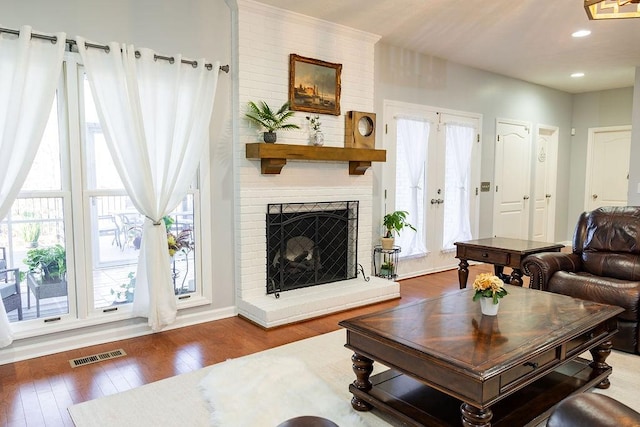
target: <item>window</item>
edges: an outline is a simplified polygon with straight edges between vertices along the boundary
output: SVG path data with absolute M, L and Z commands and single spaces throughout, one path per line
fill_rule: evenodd
M 407 228 L 396 237 L 396 244 L 401 247 L 403 256 L 409 256 L 426 253 L 426 237 L 424 225 L 425 216 L 424 199 L 424 193 L 426 177 L 425 173 L 427 161 L 427 149 L 429 145 L 430 123 L 425 120 L 411 118 L 397 117 L 397 140 L 395 210 L 408 212 L 407 221 L 416 228 L 416 233 Z
M 0 246 L 6 247 L 8 267 L 19 267 L 23 278 L 21 285 L 23 316 L 19 320 L 17 310 L 7 313 L 11 322 L 20 324 L 22 328 L 42 327 L 43 320 L 63 322 L 68 319 L 102 316 L 106 322 L 114 318 L 112 312 L 128 313 L 133 289 L 141 240 L 142 216 L 138 214 L 126 193 L 109 153 L 87 82 L 77 53 L 66 53 L 63 74 L 45 133 L 27 179 L 7 218 L 0 223 Z M 201 293 L 199 251 L 199 209 L 202 195 L 196 178 L 187 195 L 173 212 L 164 218 L 167 231 L 178 240 L 178 247 L 170 261 L 176 298 L 180 299 Z M 55 247 L 59 261 L 67 270 L 59 275 L 56 288 L 47 282 L 42 271 L 32 265 L 36 253 L 43 253 Z

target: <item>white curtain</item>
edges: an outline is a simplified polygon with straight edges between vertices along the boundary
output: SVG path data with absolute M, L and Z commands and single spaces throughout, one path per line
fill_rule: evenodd
M 56 42 L 31 37 L 31 27 L 23 26 L 18 37 L 0 33 L 0 154 L 0 218 L 6 217 L 25 180 L 37 152 L 52 106 L 61 69 L 65 46 L 65 33 L 56 33 Z M 0 348 L 12 344 L 13 338 L 4 304 L 0 304 Z
M 472 238 L 470 218 L 470 187 L 471 157 L 476 130 L 473 126 L 463 123 L 446 123 L 445 144 L 446 148 L 445 171 L 444 217 L 443 238 L 443 249 L 451 249 L 455 247 L 454 243 L 458 241 L 470 240 Z
M 155 60 L 155 53 L 149 49 L 136 49 L 131 45 L 109 44 L 109 51 L 86 47 L 84 38 L 77 37 L 78 48 L 82 58 L 110 153 L 127 192 L 138 211 L 146 217 L 144 224 L 136 278 L 133 308 L 134 314 L 148 318 L 148 323 L 154 332 L 174 322 L 177 312 L 175 295 L 171 276 L 166 232 L 162 217 L 170 213 L 185 196 L 197 170 L 204 148 L 209 142 L 209 128 L 218 76 L 219 63 L 214 63 L 212 70 L 208 70 L 203 59 L 197 60 L 197 67 L 181 63 L 181 55 L 175 55 L 172 63 L 163 59 Z
M 404 175 L 409 182 L 400 183 L 398 178 L 396 187 L 404 185 L 404 189 L 398 188 L 396 195 L 396 209 L 408 211 L 407 221 L 415 227 L 417 231 L 406 228 L 397 236 L 395 244 L 401 247 L 401 256 L 408 256 L 426 253 L 424 222 L 424 212 L 423 193 L 430 127 L 430 122 L 423 120 L 410 118 L 396 117 L 397 122 L 397 176 Z

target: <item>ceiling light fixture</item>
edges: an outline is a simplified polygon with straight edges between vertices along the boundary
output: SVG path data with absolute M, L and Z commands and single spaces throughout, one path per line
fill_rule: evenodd
M 577 38 L 585 37 L 591 34 L 591 31 L 589 30 L 579 30 L 572 33 L 572 37 Z
M 577 72 L 570 75 L 572 76 L 570 77 L 575 78 L 584 77 L 585 74 L 582 72 Z
M 584 6 L 589 19 L 594 20 L 628 18 L 640 18 L 640 0 L 584 0 Z

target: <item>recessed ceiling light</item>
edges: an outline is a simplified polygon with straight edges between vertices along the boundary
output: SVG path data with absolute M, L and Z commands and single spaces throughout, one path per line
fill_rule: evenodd
M 585 74 L 582 72 L 577 72 L 572 74 L 571 73 L 571 77 L 576 78 L 584 77 Z
M 572 37 L 578 38 L 583 37 L 585 37 L 591 34 L 591 31 L 589 30 L 580 30 L 573 33 L 572 32 Z

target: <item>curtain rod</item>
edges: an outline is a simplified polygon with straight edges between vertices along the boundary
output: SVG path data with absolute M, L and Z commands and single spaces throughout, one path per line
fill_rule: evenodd
M 57 36 L 52 36 L 36 33 L 32 33 L 30 37 L 39 39 L 48 40 L 53 43 L 57 43 Z M 103 45 L 86 42 L 85 45 L 88 48 L 92 48 L 101 49 L 108 53 L 110 49 L 108 45 Z M 20 32 L 17 30 L 9 29 L 0 27 L 0 33 L 4 32 L 7 33 L 19 36 Z M 154 54 L 154 59 L 159 59 L 166 60 L 173 64 L 175 58 Z M 182 59 L 181 62 L 185 64 L 190 64 L 195 68 L 199 64 L 195 60 L 194 61 Z M 228 73 L 229 71 L 229 64 L 219 66 L 219 70 Z M 66 39 L 64 43 L 77 46 L 77 41 L 70 39 Z M 209 71 L 213 68 L 212 64 L 205 64 L 205 66 Z M 136 51 L 136 57 L 140 56 L 139 52 Z

